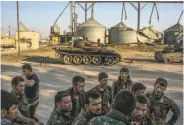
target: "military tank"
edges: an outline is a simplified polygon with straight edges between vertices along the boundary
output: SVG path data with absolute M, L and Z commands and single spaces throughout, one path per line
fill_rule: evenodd
M 113 65 L 121 61 L 121 55 L 113 50 L 109 50 L 100 45 L 98 42 L 93 42 L 86 40 L 78 40 L 80 41 L 76 41 L 72 42 L 72 46 L 68 47 L 54 47 L 53 49 L 56 53 L 56 57 L 58 57 L 64 65 L 65 64 L 78 64 L 76 65 L 84 64 L 89 65 L 87 64 L 102 65 Z
M 160 62 L 169 63 L 182 63 L 183 61 L 183 48 L 173 47 L 169 47 L 165 48 L 163 51 L 159 51 L 155 52 L 155 59 Z

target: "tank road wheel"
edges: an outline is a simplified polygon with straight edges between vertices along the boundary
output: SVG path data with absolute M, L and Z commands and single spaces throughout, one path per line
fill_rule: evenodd
M 121 61 L 121 57 L 117 56 L 116 58 L 115 56 L 114 62 L 116 63 L 120 61 Z
M 83 59 L 83 63 L 86 64 L 90 64 L 92 60 L 90 56 L 84 56 Z
M 80 56 L 74 56 L 73 59 L 73 63 L 76 64 L 81 64 L 82 62 L 82 57 Z
M 92 61 L 93 63 L 97 65 L 101 63 L 101 57 L 99 56 L 93 56 Z
M 63 58 L 64 65 L 65 64 L 70 64 L 72 61 L 72 56 L 68 55 L 64 55 Z
M 105 64 L 108 65 L 112 65 L 114 62 L 114 60 L 112 56 L 107 56 L 105 59 Z
M 164 63 L 169 63 L 170 62 L 169 58 L 164 58 Z
M 57 57 L 61 56 L 60 55 L 59 51 L 56 51 L 55 56 Z

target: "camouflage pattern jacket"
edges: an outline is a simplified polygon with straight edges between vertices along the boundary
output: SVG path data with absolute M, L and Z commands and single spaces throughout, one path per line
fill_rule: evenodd
M 156 122 L 161 121 L 165 121 L 167 116 L 168 112 L 171 110 L 173 114 L 170 120 L 168 121 L 169 125 L 174 125 L 175 121 L 176 122 L 180 115 L 180 110 L 178 106 L 176 105 L 174 101 L 170 99 L 163 95 L 159 101 L 156 101 L 154 97 L 153 93 L 147 93 L 146 96 L 148 98 L 150 106 L 150 113 L 152 117 L 152 119 L 156 121 Z
M 47 125 L 72 125 L 73 119 L 73 118 L 70 113 L 71 112 L 65 113 L 60 113 L 58 112 L 54 109 L 50 116 L 49 120 L 47 121 Z
M 66 91 L 68 91 L 70 96 L 71 96 L 72 102 L 72 107 L 71 114 L 74 118 L 75 117 L 82 111 L 80 110 L 84 108 L 84 94 L 80 95 L 78 95 L 79 97 L 79 99 L 77 99 L 75 98 L 75 94 L 73 88 L 73 87 L 70 88 Z
M 94 118 L 90 120 L 89 125 L 130 125 L 130 124 L 124 115 L 120 112 L 116 110 L 112 109 L 107 115 L 103 116 L 99 116 Z
M 84 108 L 78 115 L 73 123 L 73 125 L 88 125 L 88 123 L 92 117 L 93 116 L 91 116 L 85 112 Z
M 112 102 L 112 90 L 110 86 L 106 85 L 104 89 L 104 91 L 100 91 L 99 86 L 98 84 L 97 86 L 96 86 L 93 88 L 92 89 L 99 92 L 101 94 L 102 100 L 102 114 L 105 114 L 109 112 Z
M 12 122 L 9 120 L 5 118 L 1 117 L 1 125 L 36 125 L 33 123 L 26 124 L 24 123 L 20 123 L 20 124 L 15 121 L 12 121 Z
M 29 106 L 28 101 L 24 93 L 22 94 L 15 95 L 17 96 L 18 104 L 18 108 L 22 115 L 26 117 L 30 118 L 30 113 L 29 108 L 30 110 L 30 104 Z M 14 94 L 13 91 L 12 93 Z
M 140 123 L 139 121 L 140 125 L 155 125 L 155 124 L 149 116 L 146 116 L 142 119 L 141 119 Z M 136 123 L 136 119 L 134 117 L 130 117 L 129 122 L 130 120 L 131 125 L 132 123 L 133 122 L 135 121 Z
M 132 82 L 130 78 L 131 77 L 128 77 L 127 82 L 123 83 L 122 82 L 120 76 L 119 76 L 117 81 L 116 81 L 112 84 L 112 88 L 113 100 L 117 94 L 120 90 L 126 90 L 131 91 Z

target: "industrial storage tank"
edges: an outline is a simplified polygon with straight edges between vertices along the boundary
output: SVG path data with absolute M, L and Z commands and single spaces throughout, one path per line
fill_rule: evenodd
M 110 28 L 109 35 L 109 39 L 111 44 L 117 44 L 132 43 L 136 43 L 137 41 L 137 35 L 136 31 L 135 31 L 131 28 L 127 27 L 123 22 L 121 22 L 116 25 Z
M 79 24 L 77 27 L 77 36 L 80 37 L 84 37 L 86 38 L 87 36 L 88 40 L 90 40 L 96 42 L 97 42 L 99 38 L 100 42 L 101 43 L 105 43 L 105 26 L 104 26 L 92 18 L 89 18 L 88 20 L 83 23 Z
M 51 33 L 56 35 L 60 35 L 60 27 L 56 24 L 55 24 L 51 26 Z
M 182 33 L 183 35 L 183 26 L 180 24 L 178 23 L 174 25 L 164 31 L 164 44 L 174 44 L 176 41 L 177 37 L 181 35 Z

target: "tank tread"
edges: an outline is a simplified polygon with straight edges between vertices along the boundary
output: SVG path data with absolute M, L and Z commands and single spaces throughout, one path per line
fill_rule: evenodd
M 118 55 L 112 54 L 113 55 L 108 54 L 110 55 L 97 54 L 93 55 L 85 54 L 71 54 L 63 52 L 59 52 L 58 51 L 57 56 L 59 55 L 59 57 L 62 63 L 65 64 L 74 64 L 78 65 L 80 64 L 84 64 L 88 65 L 86 64 L 102 65 L 113 65 L 121 61 L 121 56 L 117 54 Z

